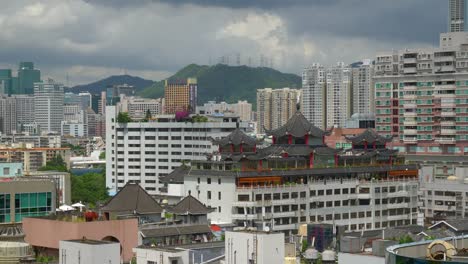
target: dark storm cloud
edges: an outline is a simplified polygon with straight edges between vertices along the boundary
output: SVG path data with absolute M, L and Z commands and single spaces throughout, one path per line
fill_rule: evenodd
M 336 35 L 346 37 L 365 37 L 373 39 L 395 42 L 423 42 L 436 45 L 438 38 L 438 34 L 445 31 L 447 26 L 447 1 L 433 0 L 358 0 L 349 0 L 330 6 L 293 8 L 285 10 L 279 11 L 280 15 L 287 18 L 288 27 L 294 35 L 310 34 L 327 35 Z
M 51 72 L 64 74 L 75 67 L 80 69 L 79 74 L 84 77 L 88 68 L 88 79 L 98 75 L 96 71 L 107 73 L 106 69 L 125 69 L 137 71 L 173 72 L 190 63 L 206 64 L 210 61 L 215 62 L 220 56 L 237 53 L 258 58 L 260 54 L 278 58 L 283 57 L 284 61 L 275 65 L 279 70 L 297 73 L 307 64 L 315 62 L 333 64 L 337 61 L 350 62 L 375 56 L 376 52 L 408 47 L 437 45 L 438 34 L 446 30 L 447 14 L 447 1 L 443 0 L 252 0 L 77 0 L 70 1 L 55 0 L 12 0 L 0 10 L 0 44 L 0 64 L 16 65 L 20 60 L 34 60 L 40 69 L 55 68 Z
M 136 6 L 144 5 L 150 3 L 165 3 L 173 5 L 195 5 L 209 7 L 207 6 L 215 7 L 238 8 L 258 8 L 263 9 L 286 8 L 297 6 L 324 6 L 333 5 L 344 0 L 135 0 L 131 1 L 125 0 L 86 0 L 88 3 L 108 6 L 112 6 L 117 8 L 121 7 Z

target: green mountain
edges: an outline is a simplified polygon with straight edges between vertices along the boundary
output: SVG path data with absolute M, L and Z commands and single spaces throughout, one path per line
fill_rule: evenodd
M 237 100 L 247 100 L 255 106 L 256 102 L 256 90 L 263 88 L 281 88 L 285 87 L 296 88 L 301 88 L 301 77 L 294 74 L 286 74 L 270 68 L 261 67 L 255 68 L 244 66 L 229 66 L 220 64 L 213 66 L 190 64 L 179 71 L 168 79 L 173 80 L 182 80 L 193 77 L 197 78 L 198 84 L 198 103 L 200 104 L 211 100 L 231 102 L 237 102 Z M 139 92 L 141 97 L 155 98 L 164 96 L 164 81 L 159 81 Z

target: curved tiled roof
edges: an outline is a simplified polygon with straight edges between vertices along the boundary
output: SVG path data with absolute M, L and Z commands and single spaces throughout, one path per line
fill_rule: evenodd
M 108 203 L 101 208 L 102 211 L 117 212 L 127 212 L 139 214 L 153 214 L 161 213 L 163 209 L 140 185 L 133 183 L 127 183 Z
M 257 144 L 257 140 L 251 137 L 246 134 L 241 130 L 238 128 L 225 137 L 218 140 L 212 140 L 213 143 L 219 145 L 224 146 L 229 144 L 240 145 L 241 143 L 253 146 Z
M 291 135 L 295 137 L 302 137 L 308 134 L 320 138 L 328 133 L 315 126 L 306 119 L 301 112 L 297 111 L 287 122 L 286 124 L 277 129 L 273 130 L 266 130 L 267 135 L 272 135 L 278 137 L 286 135 Z
M 188 195 L 173 207 L 169 209 L 168 210 L 168 211 L 177 215 L 196 215 L 207 214 L 211 212 L 212 210 L 204 205 L 198 200 L 192 196 Z
M 383 143 L 391 142 L 393 138 L 385 137 L 384 137 L 380 135 L 372 129 L 367 129 L 367 130 L 360 134 L 356 136 L 352 137 L 345 137 L 353 143 L 360 143 L 365 142 L 372 143 L 376 142 Z
M 284 153 L 288 153 L 288 156 L 307 156 L 312 152 L 316 155 L 334 155 L 342 150 L 337 149 L 333 149 L 325 146 L 321 147 L 316 147 L 308 145 L 271 145 L 271 146 L 261 149 L 254 155 L 246 155 L 245 157 L 250 160 L 254 160 L 267 159 L 271 157 L 280 156 Z

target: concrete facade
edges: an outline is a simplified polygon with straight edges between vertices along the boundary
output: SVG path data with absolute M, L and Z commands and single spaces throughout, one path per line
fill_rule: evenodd
M 80 240 L 68 240 L 59 242 L 59 264 L 103 263 L 110 264 L 117 264 L 121 263 L 120 258 L 120 244 L 115 242 L 82 239 Z
M 245 231 L 231 232 L 227 231 L 225 237 L 226 250 L 225 257 L 225 263 L 228 264 L 247 263 L 268 264 L 283 264 L 285 260 L 285 238 L 283 233 L 271 233 L 252 231 Z
M 57 132 L 57 133 L 61 131 L 61 123 L 64 118 L 64 94 L 63 85 L 55 82 L 49 79 L 48 81 L 35 83 L 34 86 L 35 117 L 35 121 L 40 127 L 41 131 L 46 132 Z
M 297 104 L 301 96 L 301 90 L 286 88 L 279 89 L 266 88 L 257 90 L 257 104 L 258 126 L 258 133 L 265 133 L 265 129 L 270 130 L 275 129 L 285 124 L 297 110 Z
M 211 138 L 220 138 L 226 136 L 239 125 L 242 129 L 246 129 L 248 124 L 243 122 L 237 123 L 238 117 L 211 117 L 208 122 L 193 123 L 189 122 L 176 122 L 174 115 L 168 115 L 158 116 L 158 122 L 135 122 L 120 124 L 116 122 L 117 113 L 115 106 L 107 106 L 106 111 L 106 186 L 112 191 L 116 192 L 128 182 L 137 182 L 152 195 L 160 193 L 159 178 L 165 176 L 181 165 L 183 161 L 198 160 L 205 160 L 207 155 L 218 149 L 211 143 Z

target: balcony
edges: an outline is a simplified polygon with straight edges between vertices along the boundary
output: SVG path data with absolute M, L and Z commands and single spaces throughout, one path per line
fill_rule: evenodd
M 417 122 L 414 120 L 410 120 L 406 121 L 406 120 L 403 122 L 404 126 L 417 126 Z
M 291 211 L 289 212 L 276 212 L 272 213 L 272 217 L 295 217 L 297 212 L 295 211 Z
M 370 199 L 371 197 L 369 193 L 359 193 L 358 195 L 357 193 L 357 198 L 360 199 Z
M 417 63 L 417 61 L 415 57 L 411 57 L 413 58 L 404 58 L 403 61 L 404 64 L 413 64 Z
M 434 57 L 434 62 L 445 62 L 454 61 L 455 59 L 455 57 L 453 56 L 436 56 L 438 57 Z
M 454 129 L 441 129 L 441 130 L 440 134 L 443 135 L 456 135 L 456 130 Z
M 415 67 L 407 67 L 409 68 L 404 68 L 403 71 L 404 74 L 415 74 L 417 72 L 417 68 Z
M 417 115 L 417 113 L 415 112 L 404 112 L 403 116 L 406 118 L 407 117 L 416 117 Z
M 441 112 L 441 116 L 444 117 L 455 117 L 456 115 L 456 113 L 452 111 L 453 112 Z
M 276 231 L 278 231 L 293 230 L 297 229 L 297 224 L 288 224 L 282 225 L 278 224 L 274 224 L 273 226 L 273 230 Z
M 253 201 L 235 201 L 237 202 L 233 202 L 232 205 L 234 207 L 253 207 L 257 205 L 257 202 Z
M 396 192 L 392 192 L 387 194 L 387 197 L 391 198 L 392 197 L 408 197 L 409 195 L 408 191 L 398 191 Z
M 417 135 L 417 130 L 415 129 L 405 129 L 403 132 L 404 135 Z
M 406 91 L 415 91 L 417 90 L 417 86 L 413 85 L 409 85 L 411 86 L 404 86 L 403 90 Z
M 232 214 L 232 219 L 237 220 L 256 220 L 258 215 L 256 214 Z
M 404 208 L 408 208 L 409 204 L 407 203 L 391 203 L 386 205 L 387 207 L 387 209 L 393 209 Z
M 435 141 L 436 142 L 440 144 L 455 144 L 456 142 L 455 138 L 436 138 Z
M 404 137 L 403 139 L 404 143 L 417 143 L 417 138 L 415 137 Z
M 403 106 L 405 109 L 413 109 L 417 108 L 417 105 L 414 103 L 404 103 Z
M 415 94 L 404 94 L 403 97 L 403 99 L 415 100 L 417 97 L 417 95 Z
M 441 66 L 434 66 L 435 71 L 438 72 L 454 72 L 455 70 L 455 66 L 453 65 L 445 65 Z
M 442 126 L 455 126 L 456 122 L 455 124 L 455 121 L 441 121 L 440 124 Z
M 436 98 L 454 98 L 457 96 L 453 93 L 435 93 L 432 95 Z

